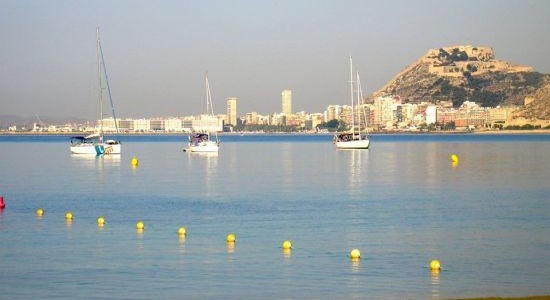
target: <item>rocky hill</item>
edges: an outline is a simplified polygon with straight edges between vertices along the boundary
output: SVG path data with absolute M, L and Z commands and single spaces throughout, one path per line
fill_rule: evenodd
M 537 90 L 526 98 L 526 104 L 517 111 L 513 113 L 512 118 L 508 123 L 513 124 L 527 124 L 547 126 L 549 125 L 550 117 L 550 83 L 548 83 Z M 545 120 L 547 122 L 541 122 L 541 120 Z
M 523 105 L 527 96 L 531 97 L 534 101 L 524 108 L 522 114 L 531 118 L 550 118 L 548 110 L 550 106 L 550 75 L 534 72 L 531 67 L 512 64 L 495 58 L 493 49 L 488 47 L 458 46 L 431 49 L 424 55 L 397 75 L 382 88 L 373 94 L 370 98 L 386 95 L 399 95 L 404 101 L 413 103 L 426 102 L 452 101 L 454 107 L 458 107 L 465 101 L 473 101 L 487 107 L 493 107 L 499 105 Z

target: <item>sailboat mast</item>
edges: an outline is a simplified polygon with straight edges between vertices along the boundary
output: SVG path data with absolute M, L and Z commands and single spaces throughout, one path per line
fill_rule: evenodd
M 364 105 L 359 102 L 363 100 L 362 88 L 360 79 L 359 72 L 357 72 L 357 76 L 356 78 L 357 82 L 357 86 L 358 94 L 357 92 L 358 98 L 358 106 L 359 130 L 361 135 L 361 112 L 364 119 L 364 128 L 368 135 L 367 123 L 368 125 L 367 116 L 367 115 L 364 108 Z
M 115 127 L 116 129 L 116 133 L 119 134 L 119 130 L 113 102 L 112 97 L 107 70 L 106 69 L 105 61 L 102 49 L 101 43 L 99 43 L 99 51 L 101 62 L 101 66 L 103 70 L 103 74 L 105 77 L 105 81 L 107 92 L 109 99 L 111 107 L 112 115 L 114 122 Z
M 356 72 L 356 109 L 354 110 L 354 114 L 356 114 L 358 125 L 358 133 L 360 136 L 361 132 L 361 118 L 359 109 L 361 96 L 360 93 L 360 81 L 359 74 L 360 73 Z
M 99 89 L 98 98 L 100 109 L 100 119 L 99 117 L 100 123 L 100 142 L 103 142 L 103 103 L 102 98 L 103 98 L 101 70 L 100 53 L 100 42 L 99 31 L 99 27 L 97 27 L 96 30 L 96 44 L 97 42 L 96 49 L 98 77 L 98 85 Z
M 206 92 L 205 90 L 206 96 L 206 114 L 209 115 L 210 115 L 210 109 L 209 105 L 210 99 L 210 89 L 209 82 L 207 74 L 205 76 L 205 84 Z
M 353 75 L 353 67 L 352 58 L 350 55 L 350 87 L 351 107 L 351 116 L 352 122 L 351 120 L 352 131 L 352 135 L 355 135 L 355 127 L 354 108 L 354 94 Z
M 207 108 L 207 114 L 211 117 L 213 118 L 214 117 L 214 113 L 213 108 L 211 91 L 207 75 L 205 76 L 206 86 L 206 96 L 207 104 L 206 102 Z M 219 142 L 218 139 L 217 131 L 213 132 L 215 133 L 216 141 Z

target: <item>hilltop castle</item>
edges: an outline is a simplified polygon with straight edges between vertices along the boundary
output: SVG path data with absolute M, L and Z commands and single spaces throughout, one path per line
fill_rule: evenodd
M 526 72 L 530 72 L 534 71 L 531 67 L 518 65 L 514 65 L 504 61 L 495 59 L 494 50 L 490 47 L 474 47 L 470 45 L 463 46 L 454 46 L 436 49 L 430 49 L 427 54 L 420 59 L 421 63 L 426 63 L 429 67 L 428 72 L 439 76 L 456 77 L 461 77 L 468 72 L 472 75 L 478 75 L 490 72 L 503 72 L 507 73 Z

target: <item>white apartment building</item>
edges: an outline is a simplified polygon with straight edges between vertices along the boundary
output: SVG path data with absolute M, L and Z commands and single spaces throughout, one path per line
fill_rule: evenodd
M 223 131 L 223 120 L 221 120 L 217 117 L 215 116 L 205 115 L 201 115 L 192 120 L 192 130 L 196 132 L 219 132 Z
M 134 119 L 133 121 L 133 125 L 134 131 L 141 132 L 147 132 L 151 130 L 150 124 L 150 119 Z
M 275 113 L 271 115 L 271 121 L 268 123 L 271 125 L 285 125 L 286 123 L 286 117 L 284 114 L 280 113 Z
M 325 116 L 324 122 L 328 122 L 335 119 L 337 120 L 341 117 L 340 116 L 342 110 L 342 106 L 338 105 L 329 105 L 324 113 L 324 118 Z
M 165 130 L 169 132 L 182 132 L 183 130 L 183 124 L 181 119 L 177 118 L 169 118 L 165 120 Z
M 374 125 L 386 126 L 388 123 L 393 122 L 394 111 L 395 103 L 396 102 L 394 98 L 389 96 L 384 97 L 379 97 L 375 98 L 374 103 Z
M 311 121 L 311 127 L 314 128 L 315 128 L 322 123 L 323 123 L 324 119 L 324 115 L 320 113 L 314 113 L 316 114 L 311 114 L 310 113 L 309 118 Z
M 427 125 L 434 124 L 437 122 L 437 107 L 434 105 L 430 105 L 426 107 L 426 123 Z
M 258 124 L 258 116 L 257 112 L 250 112 L 245 115 L 245 123 L 248 124 Z

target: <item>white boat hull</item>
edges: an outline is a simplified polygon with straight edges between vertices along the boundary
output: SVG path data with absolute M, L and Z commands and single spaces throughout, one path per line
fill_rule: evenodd
M 336 142 L 336 148 L 341 149 L 368 149 L 370 144 L 370 140 L 368 139 L 363 139 L 361 140 L 341 141 Z
M 213 141 L 205 141 L 207 142 L 203 142 L 195 144 L 190 144 L 188 150 L 188 151 L 193 152 L 218 152 L 219 148 L 219 144 Z
M 103 154 L 109 155 L 110 154 L 121 154 L 121 144 L 91 143 L 81 143 L 79 144 L 71 145 L 70 150 L 72 154 L 100 155 Z

